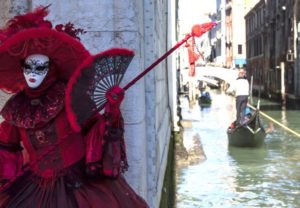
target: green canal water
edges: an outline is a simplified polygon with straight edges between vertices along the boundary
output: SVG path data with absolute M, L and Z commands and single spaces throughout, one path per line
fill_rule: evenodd
M 195 135 L 199 135 L 202 146 L 206 159 L 195 164 L 186 166 L 177 167 L 176 172 L 176 208 L 226 208 L 271 207 L 282 208 L 280 207 L 296 208 L 300 207 L 300 138 L 286 131 L 274 123 L 274 130 L 266 136 L 265 146 L 261 148 L 238 148 L 228 147 L 226 130 L 228 126 L 234 119 L 235 115 L 234 98 L 218 92 L 212 92 L 212 102 L 211 106 L 202 108 L 197 104 L 191 106 L 186 98 L 181 98 L 182 119 L 191 123 L 191 125 L 185 128 L 183 133 L 184 143 L 187 147 L 192 145 L 192 139 Z M 300 110 L 281 110 L 276 104 L 269 102 L 261 101 L 261 108 L 264 113 L 270 116 L 296 132 L 300 133 Z M 263 125 L 267 128 L 270 121 L 262 116 Z

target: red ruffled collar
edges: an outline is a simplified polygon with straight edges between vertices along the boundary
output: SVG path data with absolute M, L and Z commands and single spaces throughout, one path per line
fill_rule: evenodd
M 0 113 L 5 120 L 10 123 L 16 126 L 26 128 L 34 128 L 39 127 L 45 124 L 58 115 L 64 107 L 65 89 L 65 84 L 61 83 L 56 83 L 39 96 L 34 98 L 30 97 L 23 91 L 10 98 L 3 108 Z

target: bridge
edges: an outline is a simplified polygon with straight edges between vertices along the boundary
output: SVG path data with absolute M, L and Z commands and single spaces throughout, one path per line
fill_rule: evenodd
M 218 86 L 218 81 L 215 79 L 213 78 L 217 78 L 222 80 L 230 84 L 231 83 L 236 79 L 238 75 L 238 71 L 235 69 L 230 69 L 221 67 L 205 66 L 200 66 L 196 67 L 196 76 L 191 79 L 196 80 L 201 80 L 216 86 Z M 190 80 L 190 76 L 189 78 L 188 73 L 189 69 L 188 68 L 181 71 L 183 84 L 189 81 Z

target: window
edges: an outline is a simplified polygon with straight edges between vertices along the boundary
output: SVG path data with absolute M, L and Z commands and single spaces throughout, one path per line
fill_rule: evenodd
M 242 45 L 240 43 L 238 46 L 238 54 L 242 54 Z

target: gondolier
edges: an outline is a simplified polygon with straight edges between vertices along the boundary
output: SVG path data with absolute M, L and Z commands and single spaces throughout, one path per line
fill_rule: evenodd
M 246 76 L 246 71 L 244 68 L 240 68 L 238 73 L 238 77 L 232 85 L 228 88 L 227 92 L 231 92 L 233 91 L 235 92 L 236 102 L 236 125 L 241 125 L 244 123 L 244 119 L 245 111 L 247 105 L 249 93 L 249 83 Z

